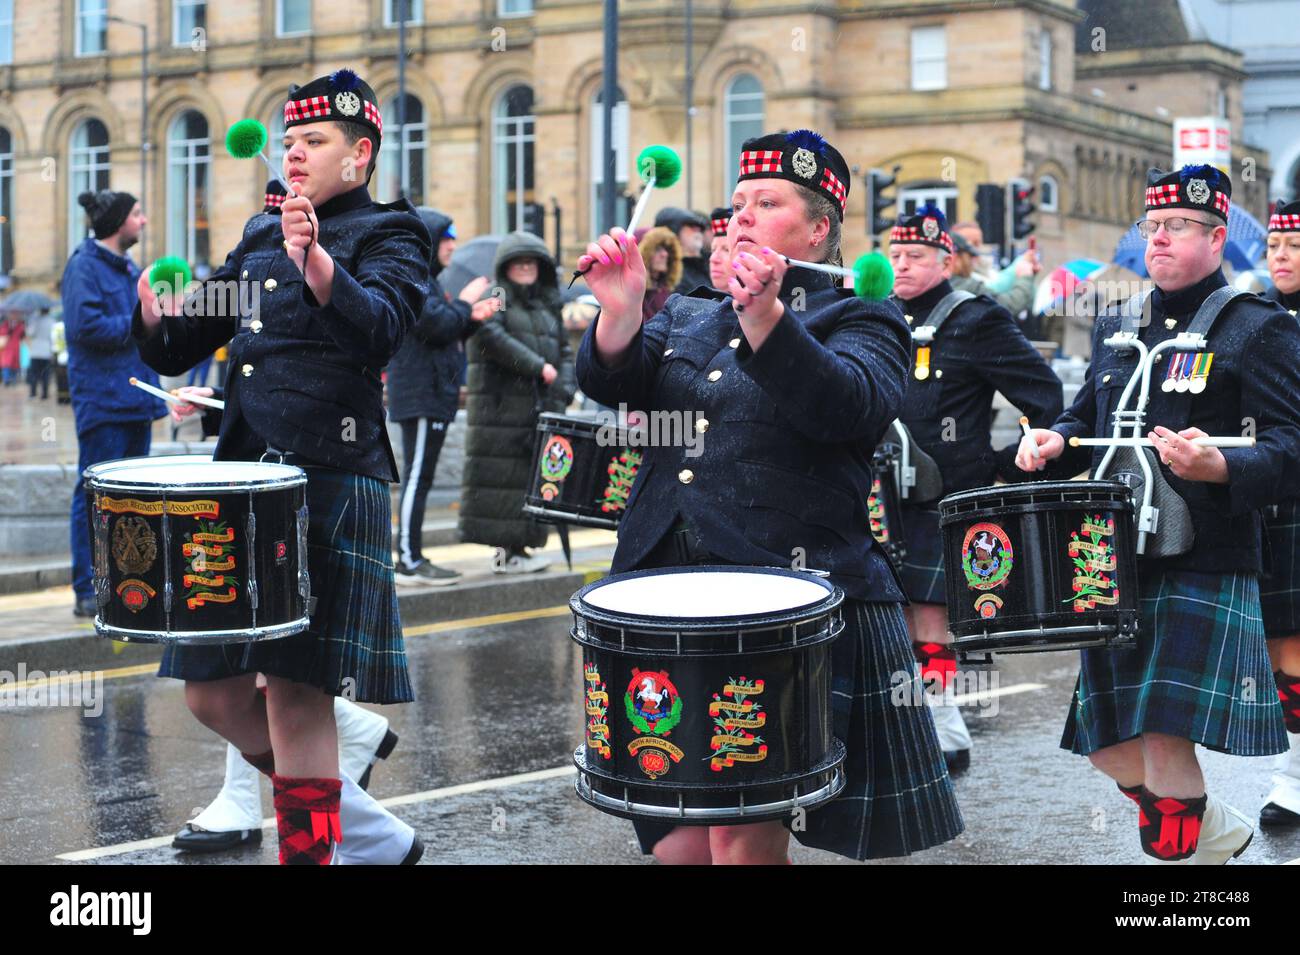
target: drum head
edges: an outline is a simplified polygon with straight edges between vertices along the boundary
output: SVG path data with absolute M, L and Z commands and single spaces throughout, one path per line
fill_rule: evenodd
M 224 490 L 291 486 L 306 481 L 305 472 L 294 466 L 267 462 L 215 461 L 199 454 L 128 459 L 97 465 L 86 471 L 87 483 L 97 489 L 132 489 L 143 490 L 181 488 L 188 492 L 203 488 Z
M 795 611 L 821 603 L 831 598 L 835 588 L 824 580 L 808 574 L 771 568 L 720 567 L 700 568 L 690 567 L 623 575 L 590 585 L 579 594 L 582 604 L 608 613 L 643 619 L 683 620 L 745 618 Z

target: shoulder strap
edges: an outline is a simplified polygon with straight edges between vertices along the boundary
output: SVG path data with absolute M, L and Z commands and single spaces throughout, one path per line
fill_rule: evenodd
M 927 318 L 924 324 L 914 330 L 913 337 L 922 344 L 927 344 L 935 338 L 943 324 L 960 305 L 977 297 L 974 293 L 962 290 L 954 290 L 938 302 Z
M 1241 297 L 1250 296 L 1254 293 L 1224 285 L 1210 294 L 1198 309 L 1188 328 L 1188 333 L 1203 336 L 1207 336 L 1222 311 L 1233 301 Z

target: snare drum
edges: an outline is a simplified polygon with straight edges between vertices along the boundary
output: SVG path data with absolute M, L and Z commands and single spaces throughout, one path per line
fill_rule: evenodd
M 906 555 L 906 551 L 899 488 L 900 453 L 896 445 L 880 445 L 873 456 L 871 471 L 872 485 L 867 504 L 871 534 L 894 563 L 900 566 Z
M 641 451 L 619 444 L 601 444 L 601 429 L 615 430 L 610 423 L 598 423 L 595 413 L 569 414 L 544 413 L 539 416 L 532 482 L 525 499 L 524 512 L 544 522 L 578 524 L 613 529 L 618 525 L 642 459 Z
M 575 752 L 578 796 L 596 808 L 619 816 L 690 824 L 723 825 L 786 817 L 797 807 L 812 808 L 834 798 L 843 788 L 845 746 L 832 735 L 831 646 L 843 629 L 843 592 L 817 576 L 780 569 L 730 566 L 691 566 L 614 575 L 582 588 L 569 602 L 574 616 L 573 639 L 582 646 L 586 740 Z
M 1035 652 L 1133 644 L 1137 634 L 1139 605 L 1134 507 L 1129 487 L 1110 481 L 1035 482 L 975 489 L 946 496 L 939 504 L 945 557 L 947 607 L 953 648 L 966 661 L 975 653 L 1010 652 Z
M 125 641 L 188 644 L 238 643 L 285 637 L 308 628 L 308 602 L 306 475 L 299 467 L 257 462 L 215 462 L 202 454 L 128 459 L 103 463 L 86 469 L 83 480 L 90 495 L 98 635 Z

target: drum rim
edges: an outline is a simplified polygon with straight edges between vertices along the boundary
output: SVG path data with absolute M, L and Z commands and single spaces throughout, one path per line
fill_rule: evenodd
M 234 481 L 208 480 L 189 482 L 147 483 L 110 477 L 112 469 L 124 466 L 125 473 L 138 473 L 137 468 L 146 464 L 175 465 L 183 462 L 168 462 L 166 456 L 142 456 L 101 463 L 87 468 L 82 475 L 85 486 L 92 490 L 131 491 L 165 493 L 215 492 L 248 490 L 255 491 L 294 487 L 307 482 L 306 472 L 299 466 L 275 462 L 235 461 L 210 461 L 211 465 L 242 464 L 288 469 L 288 473 L 273 477 Z M 200 461 L 190 462 L 198 468 L 206 467 Z
M 584 586 L 571 596 L 569 606 L 574 615 L 590 622 L 642 631 L 665 632 L 708 631 L 746 629 L 765 629 L 829 615 L 842 606 L 845 596 L 843 589 L 810 571 L 795 571 L 787 568 L 746 565 L 722 565 L 708 564 L 646 569 L 608 575 Z M 586 604 L 584 600 L 589 592 L 611 583 L 648 576 L 690 572 L 734 572 L 777 575 L 809 580 L 827 588 L 825 597 L 820 600 L 760 615 L 733 615 L 687 618 L 618 613 Z
M 263 627 L 249 627 L 200 631 L 193 630 L 175 631 L 137 630 L 115 626 L 102 621 L 102 612 L 95 615 L 94 626 L 97 636 L 133 643 L 148 643 L 164 645 L 222 645 L 251 643 L 293 636 L 308 629 L 310 625 L 310 616 L 304 615 L 294 620 Z
M 1030 481 L 1014 484 L 991 485 L 956 491 L 944 496 L 937 504 L 940 512 L 952 502 L 960 502 L 979 494 L 1027 495 L 1049 493 L 1056 489 L 1068 489 L 1075 492 L 1113 492 L 1125 498 L 1131 505 L 1132 493 L 1129 487 L 1117 481 L 1088 479 L 1081 481 L 1070 480 L 1060 481 Z

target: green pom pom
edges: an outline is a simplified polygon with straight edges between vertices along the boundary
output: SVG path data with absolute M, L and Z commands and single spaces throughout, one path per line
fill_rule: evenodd
M 892 292 L 894 281 L 894 272 L 888 259 L 880 252 L 874 251 L 860 256 L 853 264 L 855 294 L 861 298 L 869 300 L 883 300 Z
M 151 268 L 149 277 L 150 287 L 157 288 L 160 284 L 176 291 L 181 291 L 188 285 L 192 278 L 191 268 L 186 260 L 180 257 L 172 256 L 166 256 L 157 260 Z
M 255 157 L 262 151 L 268 141 L 268 134 L 265 126 L 259 120 L 248 118 L 234 123 L 227 132 L 225 143 L 228 153 L 236 159 L 246 159 Z
M 641 150 L 636 160 L 636 167 L 642 178 L 648 180 L 653 171 L 656 188 L 664 188 L 674 185 L 680 178 L 682 171 L 682 162 L 677 153 L 669 147 L 661 145 L 651 145 Z

